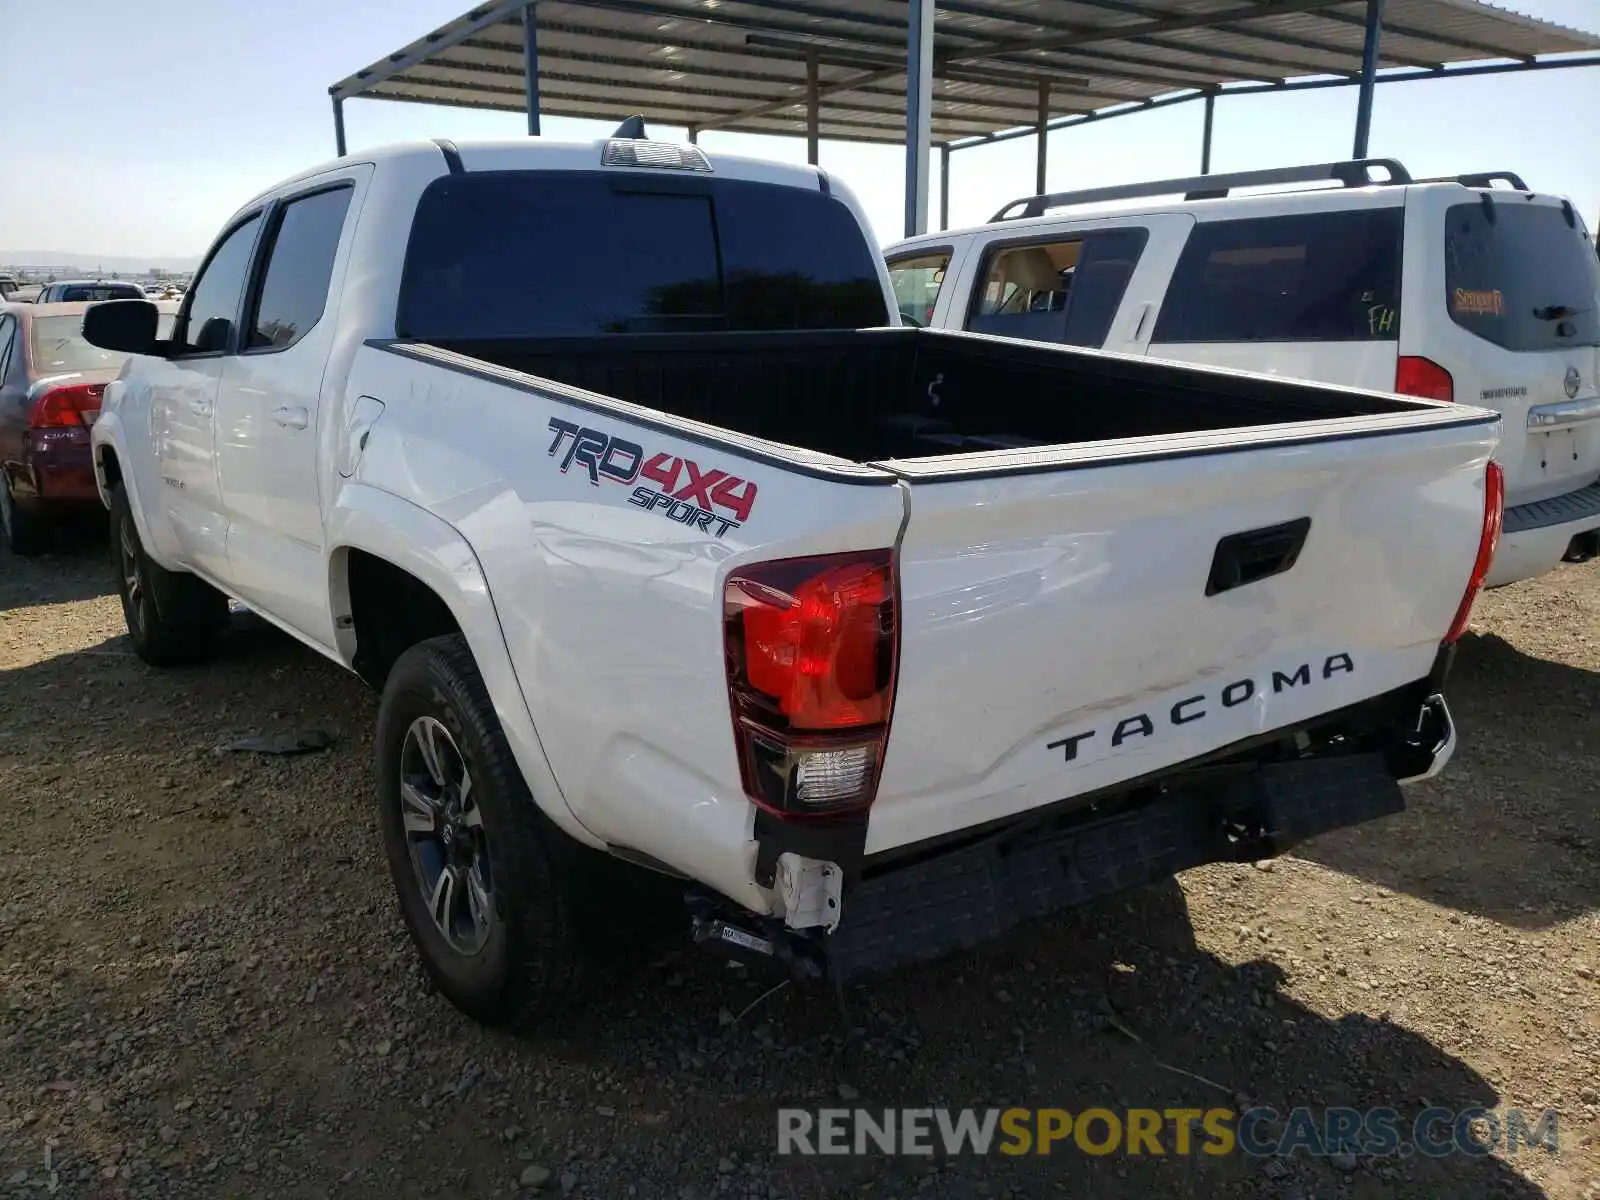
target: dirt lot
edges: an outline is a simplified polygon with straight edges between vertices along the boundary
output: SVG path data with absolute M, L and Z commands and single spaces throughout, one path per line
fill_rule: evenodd
M 367 737 L 377 705 L 358 683 L 274 632 L 246 625 L 214 666 L 157 674 L 133 659 L 93 541 L 42 560 L 0 562 L 0 1197 L 49 1195 L 48 1151 L 59 1195 L 358 1197 L 535 1195 L 588 1197 L 1237 1196 L 1279 1198 L 1600 1195 L 1600 563 L 1486 597 L 1451 684 L 1464 745 L 1442 782 L 1413 789 L 1406 815 L 1314 843 L 1266 868 L 1222 866 L 1022 932 L 984 951 L 876 981 L 849 997 L 862 1038 L 851 1075 L 865 1105 L 1210 1107 L 1236 1104 L 1393 1106 L 1408 1117 L 1429 1105 L 1558 1107 L 1560 1148 L 1473 1159 L 1091 1157 L 1070 1148 L 1047 1159 L 863 1160 L 779 1158 L 775 1109 L 839 1102 L 841 1023 L 829 992 L 787 987 L 751 1006 L 770 984 L 669 942 L 613 972 L 584 1009 L 523 1037 L 483 1032 L 426 989 L 404 937 L 378 842 Z M 308 727 L 337 732 L 333 749 L 292 759 L 217 749 L 236 736 Z

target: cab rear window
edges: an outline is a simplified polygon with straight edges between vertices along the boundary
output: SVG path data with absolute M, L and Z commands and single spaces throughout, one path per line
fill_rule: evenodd
M 848 329 L 890 323 L 878 257 L 849 208 L 824 192 L 736 180 L 678 179 L 637 172 L 474 172 L 437 180 L 424 191 L 414 218 L 400 293 L 397 328 L 403 337 L 431 340 L 578 336 L 704 330 Z
M 1152 335 L 1153 343 L 1215 343 L 1393 341 L 1399 337 L 1403 210 L 1396 206 L 1197 223 L 1182 253 Z
M 1516 197 L 1501 202 L 1487 197 L 1482 202 L 1457 204 L 1447 209 L 1445 237 L 1445 301 L 1452 321 L 1480 338 L 1512 351 L 1551 350 L 1600 342 L 1600 268 L 1592 243 L 1560 207 L 1529 203 Z

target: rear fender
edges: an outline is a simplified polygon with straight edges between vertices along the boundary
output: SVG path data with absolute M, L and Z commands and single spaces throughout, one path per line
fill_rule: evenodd
M 604 843 L 585 828 L 568 807 L 535 728 L 503 634 L 501 623 L 478 559 L 468 542 L 453 526 L 424 509 L 393 494 L 358 482 L 343 485 L 328 520 L 329 590 L 338 654 L 347 667 L 353 665 L 356 648 L 348 581 L 349 550 L 360 550 L 389 562 L 425 583 L 448 607 L 466 639 L 485 684 L 497 718 L 537 804 L 566 833 L 588 845 L 602 849 Z

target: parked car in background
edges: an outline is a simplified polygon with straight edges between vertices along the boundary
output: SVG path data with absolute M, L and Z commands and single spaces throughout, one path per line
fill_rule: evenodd
M 45 286 L 35 301 L 40 304 L 93 302 L 117 299 L 145 299 L 145 293 L 139 285 L 130 282 L 86 280 L 56 281 Z
M 849 189 L 817 170 L 620 137 L 587 145 L 540 139 L 392 147 L 321 164 L 247 203 L 224 225 L 164 347 L 145 301 L 94 305 L 84 329 L 100 345 L 135 352 L 92 431 L 132 648 L 156 666 L 202 657 L 215 648 L 231 596 L 382 691 L 375 738 L 380 821 L 401 908 L 423 962 L 445 996 L 482 1018 L 557 1000 L 591 930 L 643 918 L 616 880 L 634 867 L 681 878 L 696 936 L 721 947 L 848 974 L 945 952 L 1074 903 L 1220 858 L 1249 859 L 1404 807 L 1398 781 L 1439 771 L 1456 741 L 1440 688 L 1499 529 L 1498 416 L 1482 408 L 894 324 L 886 269 Z
M 89 430 L 98 412 L 106 385 L 117 376 L 127 356 L 93 347 L 81 336 L 86 303 L 0 305 L 0 537 L 14 554 L 31 554 L 46 546 L 53 522 L 76 511 L 94 511 L 99 500 L 91 464 Z M 170 332 L 177 305 L 158 305 L 160 334 Z
M 0 274 L 0 303 L 8 300 L 19 290 L 20 285 L 16 277 L 8 274 Z
M 1540 575 L 1562 561 L 1600 555 L 1600 273 L 1595 244 L 1569 200 L 1532 191 L 1510 171 L 1418 181 L 1392 160 L 1365 161 L 1175 180 L 1026 198 L 1007 205 L 988 226 L 909 238 L 886 251 L 900 313 L 910 323 L 1082 346 L 1482 405 L 1502 412 L 1506 431 L 1497 453 L 1507 480 L 1504 533 L 1488 582 L 1492 587 Z M 1312 190 L 1282 190 L 1315 183 L 1340 185 Z

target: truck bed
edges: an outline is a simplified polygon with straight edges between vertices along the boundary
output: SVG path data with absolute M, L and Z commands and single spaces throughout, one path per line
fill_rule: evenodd
M 711 425 L 860 462 L 1205 431 L 1412 411 L 1417 402 L 1360 392 L 946 331 L 904 328 L 812 333 L 621 335 L 601 339 L 460 341 L 434 344 L 459 354 Z

